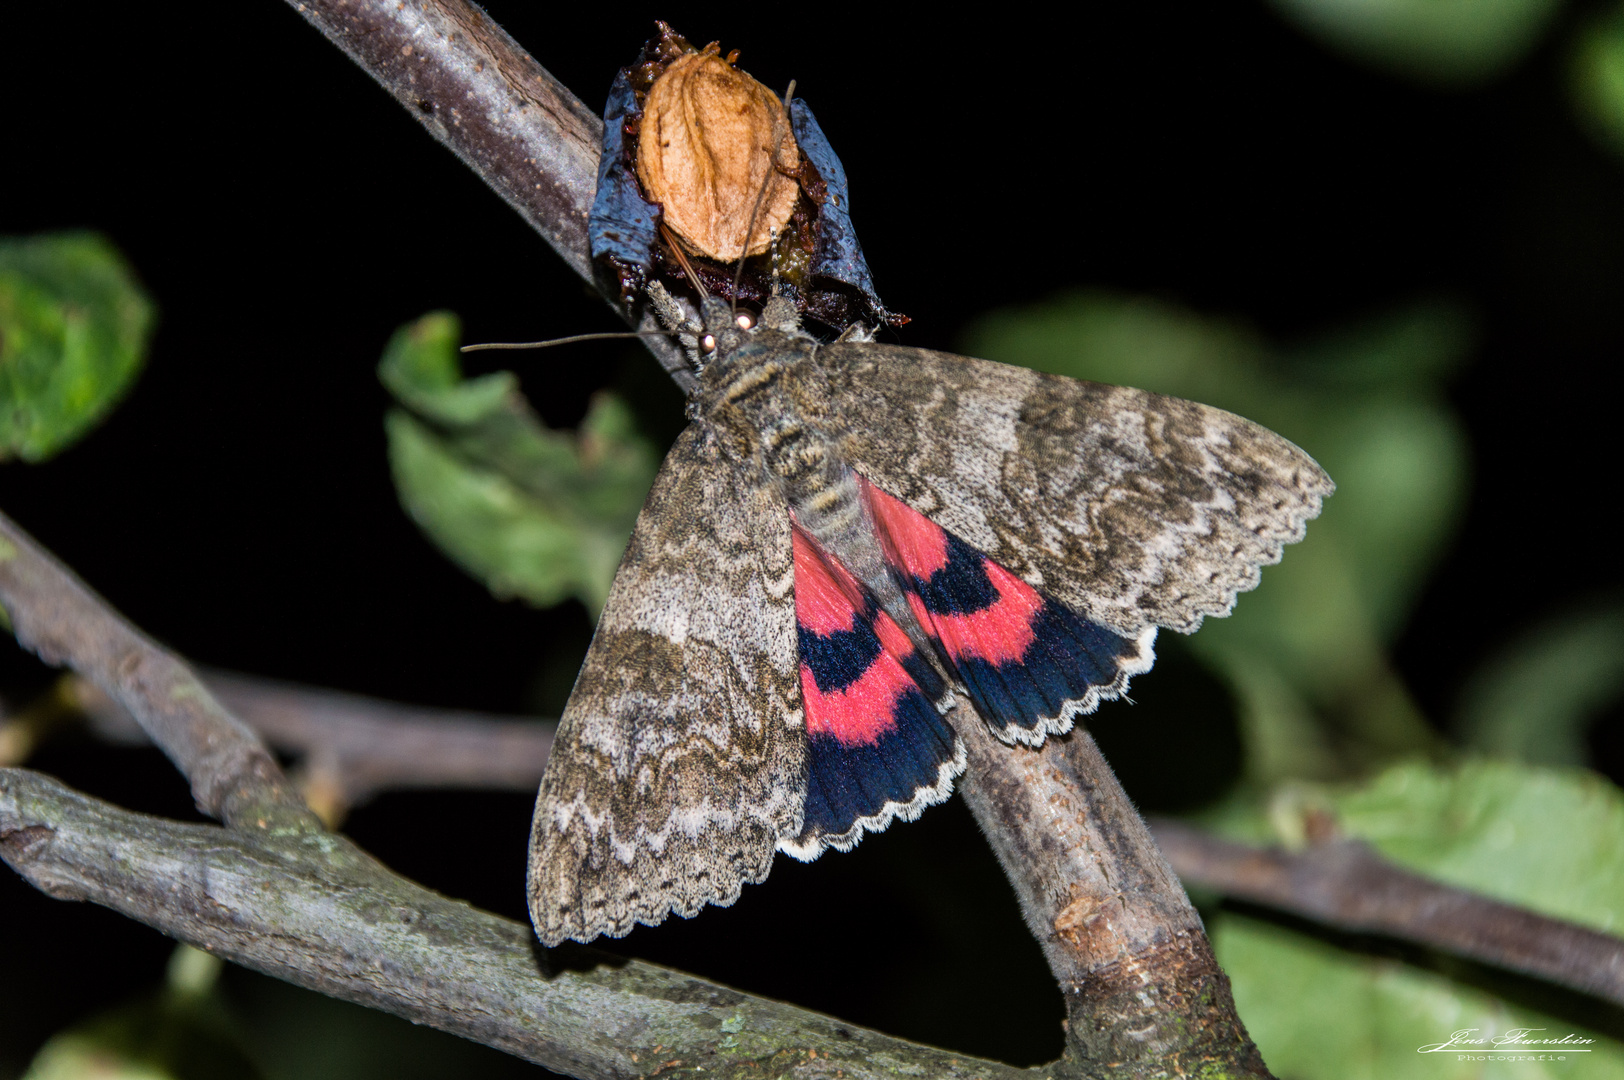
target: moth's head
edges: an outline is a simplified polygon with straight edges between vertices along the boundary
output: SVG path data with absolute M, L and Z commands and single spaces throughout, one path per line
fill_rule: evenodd
M 756 317 L 749 311 L 735 308 L 726 301 L 709 295 L 702 301 L 701 308 L 703 331 L 698 340 L 698 351 L 702 362 L 707 362 L 720 355 L 725 355 L 738 347 L 747 333 L 757 325 Z

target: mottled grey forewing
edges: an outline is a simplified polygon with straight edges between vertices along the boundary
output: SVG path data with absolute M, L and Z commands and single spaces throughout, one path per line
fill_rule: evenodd
M 707 903 L 730 904 L 744 884 L 765 878 L 779 838 L 799 834 L 806 787 L 806 745 L 799 689 L 789 514 L 774 492 L 718 459 L 713 439 L 697 423 L 684 432 L 668 455 L 633 531 L 581 673 L 566 707 L 539 794 L 532 833 L 529 885 L 534 926 L 544 943 L 623 935 L 639 922 L 655 924 L 671 912 L 691 916 Z
M 1152 624 L 1192 632 L 1206 615 L 1226 614 L 1239 593 L 1257 585 L 1260 565 L 1278 562 L 1283 545 L 1298 540 L 1334 486 L 1323 470 L 1297 446 L 1242 417 L 1188 401 L 937 352 L 871 344 L 835 344 L 820 348 L 814 357 L 831 384 L 831 410 L 842 416 L 846 459 L 858 471 L 1014 572 L 1098 623 L 1131 637 Z

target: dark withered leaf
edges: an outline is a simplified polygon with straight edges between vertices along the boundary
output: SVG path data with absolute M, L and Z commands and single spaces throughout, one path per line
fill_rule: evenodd
M 746 259 L 741 274 L 728 245 L 707 244 L 703 233 L 677 226 L 676 217 L 712 198 L 725 203 L 723 184 L 708 194 L 687 183 L 663 195 L 646 189 L 648 169 L 639 156 L 650 91 L 671 68 L 707 56 L 712 67 L 732 64 L 719 58 L 714 45 L 700 51 L 661 23 L 661 34 L 647 43 L 639 62 L 620 71 L 609 92 L 596 193 L 588 225 L 592 256 L 602 287 L 628 305 L 638 302 L 644 287 L 656 279 L 677 292 L 689 291 L 687 273 L 661 233 L 661 222 L 685 236 L 686 262 L 708 292 L 760 305 L 775 285 L 806 316 L 841 330 L 853 323 L 901 325 L 909 320 L 882 305 L 853 228 L 845 172 L 808 106 L 798 98 L 789 104 L 790 147 L 779 170 L 800 189 L 786 220 L 781 213 L 765 215 L 779 228 L 772 252 Z M 702 174 L 715 163 L 693 163 L 695 175 Z M 665 162 L 663 168 L 683 172 L 682 163 Z M 737 77 L 760 89 L 760 85 L 739 71 Z M 761 146 L 771 146 L 771 135 L 761 134 Z

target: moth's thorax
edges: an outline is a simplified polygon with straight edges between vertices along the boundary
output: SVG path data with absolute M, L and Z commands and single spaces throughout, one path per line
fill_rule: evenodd
M 837 480 L 843 469 L 826 424 L 827 386 L 811 358 L 816 344 L 807 337 L 760 329 L 725 342 L 703 372 L 698 402 L 700 415 L 714 425 L 726 451 L 741 467 L 762 469 L 793 507 Z
M 710 422 L 724 449 L 742 469 L 753 470 L 778 489 L 796 523 L 863 583 L 907 630 L 914 630 L 914 621 L 886 566 L 854 472 L 839 450 L 839 419 L 828 411 L 833 394 L 814 356 L 818 345 L 808 336 L 762 328 L 725 337 L 717 355 L 703 371 L 698 399 L 700 417 Z

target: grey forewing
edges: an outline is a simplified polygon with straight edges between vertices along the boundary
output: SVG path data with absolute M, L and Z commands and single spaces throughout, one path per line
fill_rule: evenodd
M 544 942 L 624 934 L 638 922 L 657 923 L 670 911 L 691 916 L 707 903 L 731 904 L 743 883 L 765 879 L 778 838 L 799 832 L 806 785 L 805 743 L 798 677 L 789 522 L 777 492 L 723 458 L 713 430 L 697 423 L 684 432 L 668 455 L 636 524 L 560 727 L 540 793 L 532 832 L 530 894 L 536 929 Z
M 1257 425 L 1221 410 L 1148 392 L 1084 382 L 970 358 L 904 347 L 836 343 L 815 352 L 833 410 L 842 417 L 841 454 L 854 468 L 1016 573 L 1100 624 L 1130 637 L 1155 624 L 1190 633 L 1206 615 L 1226 614 L 1238 593 L 1256 586 L 1260 565 L 1278 562 L 1283 545 L 1298 540 L 1334 486 L 1317 464 L 1295 445 Z

